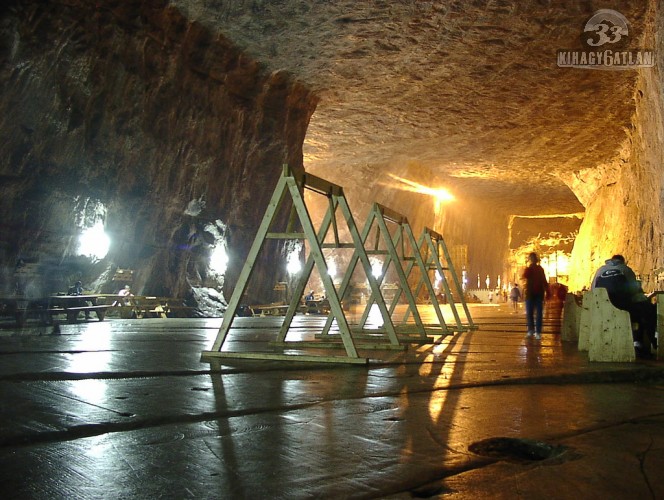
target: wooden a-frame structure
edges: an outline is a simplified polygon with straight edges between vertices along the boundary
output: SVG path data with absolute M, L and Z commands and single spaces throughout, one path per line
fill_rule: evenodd
M 331 246 L 338 248 L 353 248 L 370 276 L 370 263 L 363 246 L 341 187 L 307 173 L 297 175 L 285 164 L 282 173 L 269 203 L 230 300 L 212 349 L 202 353 L 203 357 L 287 360 L 350 363 L 367 363 L 369 359 L 360 357 L 341 303 L 339 295 L 327 270 L 323 249 L 329 228 L 333 227 L 334 241 Z M 330 315 L 337 323 L 341 340 L 346 356 L 288 354 L 273 352 L 234 352 L 223 349 L 239 307 L 241 299 L 245 292 L 257 258 L 266 239 L 304 239 L 310 244 L 310 254 L 306 262 L 302 277 L 292 295 L 292 299 L 275 343 L 282 346 L 296 343 L 286 342 L 287 333 L 298 306 L 308 278 L 315 265 L 319 272 L 330 307 Z M 317 235 L 305 204 L 303 196 L 304 188 L 325 195 L 329 201 L 327 211 Z M 286 232 L 271 231 L 279 210 L 288 195 L 292 202 L 291 216 Z M 337 208 L 341 209 L 353 240 L 352 244 L 339 242 L 336 214 Z M 390 346 L 399 346 L 385 303 L 381 307 Z M 369 279 L 373 291 L 379 292 L 376 280 Z M 296 218 L 303 232 L 294 232 Z
M 417 242 L 417 246 L 424 253 L 423 264 L 426 274 L 421 276 L 420 280 L 415 289 L 415 295 L 418 296 L 423 287 L 430 289 L 429 284 L 436 282 L 428 277 L 428 273 L 432 271 L 439 276 L 445 295 L 446 301 L 450 306 L 455 322 L 456 328 L 452 328 L 453 331 L 460 332 L 476 328 L 474 324 L 464 297 L 464 292 L 454 266 L 448 249 L 441 234 L 425 226 Z M 457 303 L 463 308 L 467 323 L 463 324 L 457 308 Z M 434 295 L 431 300 L 435 310 L 440 311 L 438 297 Z M 448 274 L 452 279 L 452 289 L 448 278 Z M 406 271 L 409 277 L 412 266 Z M 404 319 L 407 320 L 408 310 Z
M 356 250 L 350 261 L 343 279 L 339 288 L 339 295 L 344 296 L 351 284 L 353 273 L 358 262 L 363 254 L 384 257 L 380 276 L 374 278 L 372 269 L 365 268 L 365 273 L 372 286 L 370 296 L 357 328 L 356 338 L 366 338 L 367 333 L 366 326 L 371 309 L 374 304 L 379 308 L 388 335 L 391 342 L 396 341 L 403 345 L 403 337 L 399 338 L 398 333 L 393 324 L 392 317 L 396 303 L 395 300 L 388 311 L 381 289 L 382 282 L 392 263 L 400 282 L 400 287 L 406 290 L 408 308 L 412 311 L 417 323 L 419 316 L 415 298 L 410 291 L 401 261 L 410 259 L 404 253 L 403 239 L 401 238 L 403 226 L 408 221 L 405 217 L 375 202 L 370 211 L 360 236 L 360 244 L 356 245 Z M 319 338 L 328 338 L 330 328 L 334 319 L 330 314 Z M 423 325 L 419 322 L 422 343 L 429 343 L 433 340 L 427 336 Z M 397 230 L 392 234 L 387 226 L 388 221 L 396 224 Z M 371 242 L 369 237 L 375 230 L 375 238 Z
M 453 263 L 449 250 L 441 234 L 429 228 L 425 227 L 418 241 L 419 248 L 425 247 L 425 253 L 427 257 L 425 265 L 430 269 L 436 271 L 439 275 L 449 303 L 456 322 L 457 330 L 462 331 L 470 329 L 476 329 L 466 302 L 463 287 Z M 465 315 L 467 323 L 463 324 L 456 307 L 457 303 L 461 305 Z M 453 290 L 450 286 L 447 276 L 448 274 L 452 279 Z
M 380 234 L 387 250 L 387 255 L 383 265 L 381 280 L 385 276 L 390 265 L 394 264 L 399 280 L 396 292 L 391 302 L 389 311 L 392 316 L 402 294 L 406 297 L 407 307 L 402 320 L 396 324 L 400 340 L 410 343 L 431 343 L 432 339 L 429 334 L 446 335 L 455 330 L 448 328 L 437 300 L 434 288 L 429 276 L 430 262 L 425 260 L 422 256 L 421 250 L 423 241 L 416 241 L 412 229 L 406 217 L 375 202 L 368 217 L 368 225 L 375 223 L 377 228 L 377 242 Z M 417 298 L 422 286 L 426 288 L 436 315 L 437 323 L 424 325 L 417 307 Z M 366 322 L 371 308 L 378 298 L 373 293 L 368 301 L 360 322 L 361 326 Z M 414 269 L 420 270 L 420 279 L 414 294 L 410 282 L 411 274 Z M 388 222 L 397 227 L 393 234 L 388 227 Z M 414 327 L 407 322 L 411 314 L 414 320 Z

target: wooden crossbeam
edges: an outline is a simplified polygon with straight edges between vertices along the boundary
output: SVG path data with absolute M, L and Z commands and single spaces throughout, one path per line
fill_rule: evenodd
M 321 245 L 333 220 L 336 207 L 341 204 L 352 219 L 341 188 L 320 178 L 303 173 L 294 174 L 286 164 L 282 170 L 282 174 L 276 186 L 243 267 L 223 318 L 221 327 L 210 351 L 205 351 L 204 355 L 210 357 L 233 357 L 257 359 L 286 359 L 290 360 L 357 363 L 365 363 L 369 361 L 359 356 L 346 318 L 333 282 L 328 273 Z M 309 243 L 310 251 L 308 263 L 310 273 L 314 266 L 318 268 L 325 292 L 330 305 L 331 315 L 337 323 L 339 330 L 339 337 L 346 352 L 346 357 L 313 356 L 258 352 L 236 352 L 222 351 L 252 273 L 254 266 L 265 240 L 270 239 L 293 239 L 295 235 Z M 302 188 L 311 189 L 332 198 L 322 228 L 316 233 L 304 202 Z M 295 313 L 306 282 L 301 279 L 297 287 L 297 304 L 293 299 L 288 307 L 284 321 L 277 337 L 277 341 L 284 341 L 289 327 Z M 291 215 L 286 232 L 270 231 L 283 201 L 288 197 L 292 203 Z M 292 231 L 296 218 L 303 231 L 297 233 Z M 340 245 L 338 238 L 335 234 L 335 244 Z
M 403 244 L 404 228 L 409 227 L 406 217 L 377 203 L 374 203 L 368 217 L 366 225 L 367 235 L 375 223 L 377 239 L 375 246 L 379 244 L 378 238 L 382 238 L 382 242 L 387 252 L 381 275 L 377 281 L 380 286 L 388 269 L 393 265 L 399 279 L 399 284 L 389 310 L 390 316 L 393 314 L 401 294 L 405 294 L 408 304 L 408 310 L 412 313 L 421 338 L 428 339 L 425 329 L 418 311 L 416 302 L 409 285 L 407 276 L 401 264 L 405 254 Z M 382 300 L 382 294 L 378 291 L 370 296 L 360 321 L 361 326 L 365 326 L 370 310 L 374 303 Z M 397 224 L 397 230 L 393 237 L 387 225 L 387 221 Z M 401 257 L 397 249 L 399 245 L 401 249 Z
M 450 287 L 445 275 L 444 271 L 447 271 L 452 278 L 452 282 L 459 302 L 463 309 L 470 329 L 476 328 L 466 302 L 463 289 L 453 264 L 449 251 L 442 235 L 426 227 L 421 238 L 426 239 L 432 263 L 437 266 L 438 273 L 439 273 L 453 312 L 458 329 L 463 328 Z M 442 265 L 443 260 L 447 266 Z
M 266 234 L 265 238 L 268 239 L 306 239 L 306 234 L 299 232 L 295 233 L 291 232 L 277 233 L 273 232 Z
M 375 207 L 379 212 L 382 216 L 384 220 L 398 224 L 404 224 L 408 223 L 408 219 L 401 214 L 391 209 L 380 204 L 376 203 Z
M 328 196 L 336 196 L 340 197 L 344 196 L 343 188 L 340 186 L 309 173 L 304 173 L 301 182 L 303 187 L 309 190 Z

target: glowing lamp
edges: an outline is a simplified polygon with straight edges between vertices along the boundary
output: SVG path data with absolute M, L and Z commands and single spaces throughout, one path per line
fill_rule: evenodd
M 84 230 L 79 237 L 79 243 L 78 254 L 87 256 L 98 260 L 102 259 L 107 255 L 110 248 L 111 241 L 104 231 L 103 223 L 100 221 L 93 226 Z
M 222 275 L 226 272 L 229 260 L 228 255 L 226 249 L 224 245 L 221 245 L 214 248 L 210 255 L 210 269 L 216 273 Z
M 295 249 L 288 255 L 287 266 L 287 270 L 289 274 L 293 275 L 299 273 L 302 267 L 299 257 L 299 249 Z

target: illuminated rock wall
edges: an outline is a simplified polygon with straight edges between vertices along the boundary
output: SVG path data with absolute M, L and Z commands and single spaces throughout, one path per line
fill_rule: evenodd
M 615 253 L 623 254 L 632 268 L 642 277 L 644 289 L 648 291 L 664 286 L 663 282 L 657 280 L 658 270 L 664 267 L 664 221 L 662 208 L 664 165 L 664 62 L 664 16 L 660 10 L 656 15 L 651 12 L 650 31 L 643 46 L 654 48 L 657 60 L 656 68 L 640 70 L 638 85 L 634 94 L 636 109 L 626 141 L 620 147 L 620 153 L 612 163 L 582 173 L 569 184 L 586 207 L 585 219 L 581 227 L 572 255 L 571 289 L 579 289 L 589 283 L 597 267 Z
M 3 223 L 0 251 L 5 288 L 11 288 L 14 263 L 21 257 L 49 279 L 41 293 L 59 290 L 75 274 L 105 291 L 111 291 L 110 274 L 115 266 L 136 269 L 135 292 L 183 296 L 192 284 L 206 283 L 206 260 L 213 243 L 205 226 L 218 220 L 231 253 L 227 281 L 234 282 L 284 162 L 301 167 L 304 132 L 317 101 L 313 95 L 283 72 L 267 73 L 262 65 L 243 54 L 222 36 L 191 22 L 165 1 L 50 1 L 16 2 L 4 15 L 0 26 L 3 92 L 0 96 L 0 173 L 3 183 L 0 211 Z M 87 199 L 106 208 L 105 227 L 113 241 L 106 260 L 87 267 L 76 255 L 76 239 L 86 215 L 81 207 Z M 272 276 L 257 287 L 272 290 Z

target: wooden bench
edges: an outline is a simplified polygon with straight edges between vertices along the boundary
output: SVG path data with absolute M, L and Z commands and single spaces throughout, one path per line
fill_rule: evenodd
M 75 323 L 81 313 L 87 313 L 86 318 L 93 311 L 96 315 L 98 320 L 103 321 L 110 313 L 118 312 L 121 318 L 167 317 L 182 316 L 189 317 L 191 312 L 194 308 L 184 305 L 181 299 L 166 297 L 142 296 L 121 298 L 116 295 L 103 294 L 85 295 L 78 296 L 61 294 L 42 298 L 6 297 L 0 297 L 0 316 L 6 316 L 14 318 L 18 326 L 24 325 L 30 317 L 38 318 L 42 324 L 51 324 L 55 316 L 66 315 L 68 323 Z
M 85 313 L 86 319 L 88 319 L 90 312 L 94 312 L 99 321 L 103 321 L 106 315 L 106 311 L 112 306 L 103 303 L 101 299 L 104 296 L 97 294 L 67 295 L 61 294 L 50 296 L 48 300 L 48 308 L 42 315 L 42 320 L 47 323 L 51 323 L 53 316 L 66 315 L 68 323 L 76 323 L 81 312 Z
M 656 358 L 659 360 L 664 359 L 664 347 L 660 341 L 662 338 L 662 332 L 664 332 L 664 291 L 657 291 L 652 294 L 656 300 L 657 316 L 657 325 L 656 330 L 658 333 Z
M 184 305 L 182 299 L 168 297 L 146 296 L 138 296 L 134 295 L 121 297 L 116 295 L 103 295 L 103 301 L 108 308 L 110 308 L 109 314 L 117 312 L 122 319 L 140 319 L 152 317 L 160 318 L 164 318 L 176 316 L 183 316 L 188 317 L 190 312 L 195 308 Z
M 49 308 L 42 312 L 49 317 L 43 320 L 46 324 L 52 321 L 53 316 L 66 315 L 68 323 L 75 323 L 78 319 L 78 317 L 81 312 L 86 313 L 95 312 L 96 315 L 99 321 L 105 320 L 106 310 L 112 306 L 106 305 L 93 305 L 91 306 L 56 307 Z
M 570 293 L 568 293 L 565 298 L 563 308 L 563 312 L 561 330 L 561 340 L 564 341 L 578 342 L 581 319 L 583 297 Z
M 22 327 L 27 321 L 29 317 L 40 317 L 43 321 L 44 312 L 48 307 L 48 300 L 43 298 L 28 298 L 21 296 L 12 296 L 10 297 L 0 297 L 0 316 L 9 317 L 14 319 L 17 326 Z
M 289 304 L 275 303 L 274 304 L 264 305 L 254 305 L 250 307 L 253 312 L 254 316 L 285 316 L 289 307 Z
M 304 309 L 307 314 L 329 314 L 331 309 L 329 301 L 326 299 L 321 299 L 317 300 L 309 300 L 305 301 L 305 307 Z
M 610 302 L 606 288 L 597 288 L 584 293 L 579 322 L 578 348 L 582 351 L 588 351 L 589 360 L 600 362 L 632 362 L 636 359 L 632 335 L 632 324 L 628 312 L 617 308 Z

